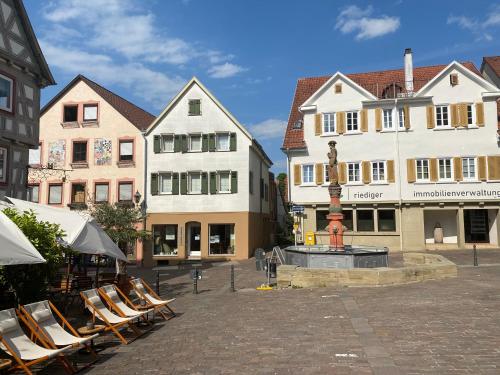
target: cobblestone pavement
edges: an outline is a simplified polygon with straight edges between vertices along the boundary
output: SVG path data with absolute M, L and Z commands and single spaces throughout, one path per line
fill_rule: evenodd
M 441 253 L 460 265 L 458 278 L 396 286 L 372 288 L 329 288 L 256 291 L 255 287 L 264 281 L 264 273 L 256 272 L 254 261 L 234 262 L 237 292 L 233 294 L 229 289 L 230 266 L 226 263 L 206 268 L 199 284 L 199 294 L 193 295 L 189 271 L 171 271 L 161 277 L 161 295 L 178 298 L 172 305 L 180 316 L 166 322 L 158 323 L 151 332 L 128 345 L 111 345 L 101 353 L 101 360 L 86 372 L 90 374 L 358 374 L 412 374 L 500 374 L 500 250 L 480 250 L 478 267 L 472 267 L 472 251 L 447 251 Z M 154 272 L 131 270 L 148 278 L 154 281 Z

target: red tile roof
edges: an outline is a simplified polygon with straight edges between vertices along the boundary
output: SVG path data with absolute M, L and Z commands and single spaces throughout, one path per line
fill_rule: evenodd
M 299 107 L 311 96 L 326 82 L 333 76 L 328 76 L 304 78 L 298 80 L 293 101 L 283 144 L 283 149 L 294 149 L 306 147 L 303 132 L 303 126 L 299 129 L 293 129 L 293 126 L 297 121 L 302 119 L 302 115 L 299 111 Z M 399 69 L 395 70 L 390 70 L 364 73 L 346 74 L 347 77 L 370 92 L 378 98 L 382 98 L 384 89 L 395 84 L 404 87 L 404 69 Z M 431 66 L 414 68 L 414 90 L 417 91 L 444 69 L 448 65 Z M 461 64 L 473 72 L 481 76 L 480 73 L 472 62 L 465 62 Z
M 483 65 L 484 63 L 488 64 L 498 77 L 500 77 L 500 56 L 492 56 L 488 57 L 483 57 Z

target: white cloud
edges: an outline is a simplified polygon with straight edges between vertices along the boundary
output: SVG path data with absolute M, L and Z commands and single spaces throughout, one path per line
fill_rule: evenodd
M 458 25 L 462 29 L 470 31 L 475 37 L 476 42 L 477 41 L 485 40 L 490 41 L 494 39 L 491 33 L 491 29 L 495 28 L 500 26 L 500 4 L 497 4 L 490 7 L 488 12 L 483 20 L 462 15 L 458 16 L 454 15 L 450 15 L 447 20 L 448 25 L 454 24 Z
M 356 33 L 355 40 L 366 40 L 382 36 L 396 31 L 400 26 L 400 21 L 399 17 L 383 15 L 376 17 L 372 16 L 373 12 L 373 7 L 369 6 L 363 9 L 355 5 L 351 5 L 343 9 L 338 16 L 335 28 L 344 34 Z
M 215 78 L 225 78 L 232 77 L 238 74 L 239 73 L 246 71 L 247 69 L 241 66 L 234 64 L 226 62 L 226 63 L 218 65 L 214 65 L 213 67 L 208 70 L 210 77 Z
M 254 136 L 260 140 L 265 140 L 278 138 L 282 138 L 285 132 L 286 127 L 287 123 L 286 121 L 272 118 L 263 121 L 259 123 L 252 125 L 249 127 L 252 134 Z

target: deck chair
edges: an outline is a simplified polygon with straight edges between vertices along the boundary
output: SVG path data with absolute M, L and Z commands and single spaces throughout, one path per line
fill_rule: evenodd
M 20 310 L 24 315 L 29 324 L 30 329 L 34 330 L 40 334 L 49 345 L 48 349 L 57 349 L 58 347 L 71 346 L 75 348 L 85 347 L 87 351 L 93 355 L 94 359 L 89 365 L 95 362 L 98 358 L 96 353 L 92 347 L 92 340 L 99 336 L 99 333 L 88 337 L 81 337 L 78 333 L 57 309 L 50 301 L 43 301 L 21 306 Z M 53 313 L 62 321 L 60 325 Z M 69 331 L 65 330 L 65 326 Z
M 129 280 L 134 290 L 140 299 L 146 302 L 146 307 L 153 307 L 155 312 L 158 312 L 166 321 L 176 316 L 175 312 L 167 305 L 172 302 L 176 299 L 162 300 L 143 279 L 137 278 L 135 279 Z M 162 310 L 166 309 L 169 311 L 170 317 L 168 317 Z
M 109 284 L 111 285 L 106 285 L 98 289 L 99 292 L 110 308 L 112 310 L 122 317 L 141 318 L 146 322 L 148 322 L 147 317 L 148 313 L 155 310 L 152 308 L 141 311 L 136 310 L 135 307 L 136 307 L 124 293 L 117 287 L 113 284 Z
M 86 308 L 92 313 L 93 322 L 97 318 L 103 322 L 106 326 L 105 331 L 111 331 L 119 338 L 122 343 L 128 344 L 141 335 L 141 332 L 136 328 L 132 322 L 133 318 L 127 317 L 123 317 L 116 315 L 105 306 L 100 297 L 97 289 L 92 289 L 80 292 Z M 137 335 L 131 340 L 127 340 L 119 331 L 120 329 L 125 328 L 126 325 Z
M 0 311 L 0 348 L 12 357 L 18 365 L 13 365 L 12 370 L 21 369 L 27 374 L 32 374 L 30 367 L 45 361 L 56 359 L 62 363 L 66 371 L 71 374 L 76 372 L 63 354 L 71 348 L 71 344 L 59 349 L 50 349 L 39 345 L 31 340 L 24 332 L 20 324 L 15 309 L 9 309 Z M 41 336 L 35 333 L 34 338 L 45 346 L 49 345 Z M 29 325 L 24 316 L 19 313 L 19 318 L 24 324 Z

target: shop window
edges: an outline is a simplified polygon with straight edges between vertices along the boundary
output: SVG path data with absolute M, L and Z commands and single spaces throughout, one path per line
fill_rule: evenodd
M 63 122 L 77 122 L 78 120 L 78 105 L 64 105 L 63 112 Z
M 109 184 L 107 183 L 97 183 L 95 186 L 95 202 L 98 203 L 108 202 L 109 200 Z
M 160 256 L 174 256 L 178 255 L 178 224 L 167 224 L 163 225 L 152 225 L 153 239 L 153 255 Z
M 383 210 L 378 210 L 378 231 L 383 232 L 391 232 L 396 230 L 396 225 L 395 210 L 389 209 L 385 209 Z
M 9 112 L 13 112 L 12 99 L 14 90 L 13 88 L 14 84 L 12 79 L 0 73 L 0 109 Z
M 330 212 L 327 210 L 316 210 L 316 231 L 328 231 L 328 227 L 329 223 L 327 216 Z
M 48 204 L 62 204 L 62 191 L 63 185 L 61 184 L 53 184 L 49 185 L 49 191 Z
M 134 142 L 131 140 L 121 140 L 119 143 L 119 161 L 122 162 L 129 162 L 133 161 Z
M 370 232 L 374 231 L 374 211 L 372 210 L 357 210 L 356 214 L 357 216 L 357 231 L 360 232 Z
M 345 230 L 349 231 L 353 231 L 353 211 L 351 210 L 343 210 L 342 213 L 344 215 L 343 224 L 347 229 Z
M 84 204 L 85 202 L 85 184 L 81 183 L 74 183 L 72 184 L 71 195 L 71 203 L 74 204 Z
M 131 182 L 120 182 L 119 185 L 119 193 L 118 191 L 119 198 L 119 202 L 132 202 L 133 188 L 133 183 Z
M 201 114 L 201 100 L 199 99 L 192 99 L 188 101 L 189 110 L 188 115 L 191 116 L 200 116 Z
M 234 255 L 235 251 L 235 224 L 209 224 L 209 255 Z
M 8 150 L 6 148 L 0 147 L 0 183 L 5 183 L 7 180 L 7 154 Z
M 72 159 L 73 163 L 83 163 L 87 162 L 87 141 L 79 141 L 77 142 L 73 142 L 73 150 Z
M 38 203 L 39 203 L 39 184 L 35 184 L 37 185 L 31 185 L 28 187 L 27 194 L 27 200 L 31 202 Z
M 83 121 L 86 122 L 93 122 L 97 121 L 98 115 L 98 105 L 96 104 L 85 104 L 83 107 Z

